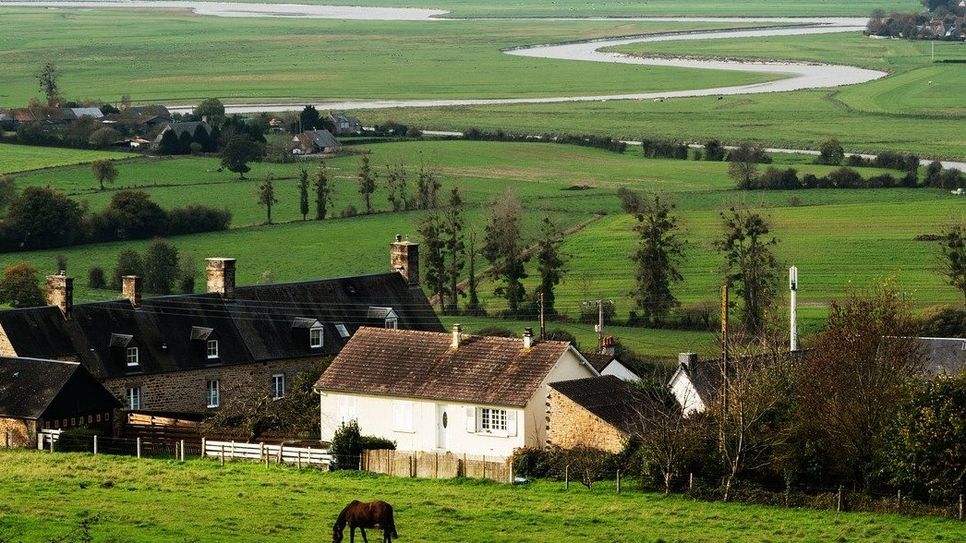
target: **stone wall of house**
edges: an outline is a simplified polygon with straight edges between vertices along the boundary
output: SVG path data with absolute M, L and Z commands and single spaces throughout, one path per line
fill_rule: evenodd
M 104 382 L 105 387 L 120 400 L 125 411 L 129 406 L 128 389 L 141 387 L 141 410 L 207 414 L 216 410 L 207 407 L 208 393 L 208 381 L 219 380 L 219 405 L 226 405 L 234 395 L 242 394 L 256 387 L 265 393 L 271 393 L 273 384 L 272 377 L 276 374 L 284 374 L 288 390 L 297 375 L 314 367 L 325 357 L 309 357 L 303 358 L 240 365 L 214 366 L 201 369 L 148 375 L 137 375 L 109 378 Z
M 550 411 L 547 438 L 548 445 L 567 449 L 579 446 L 592 447 L 615 453 L 620 452 L 624 447 L 625 435 L 620 431 L 574 402 L 556 390 L 551 389 L 549 396 Z
M 0 356 L 4 356 L 11 357 L 18 356 L 8 337 L 5 331 L 0 326 Z
M 0 418 L 0 447 L 29 447 L 36 446 L 36 424 L 32 421 L 27 421 L 23 419 L 13 418 Z

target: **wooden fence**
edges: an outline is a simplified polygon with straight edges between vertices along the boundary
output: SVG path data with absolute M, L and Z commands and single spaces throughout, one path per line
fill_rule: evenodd
M 489 479 L 500 482 L 512 483 L 513 477 L 511 459 L 502 457 L 492 457 L 449 453 L 423 452 L 388 450 L 366 450 L 363 452 L 361 469 L 370 472 L 406 477 L 435 478 L 447 478 L 464 477 Z
M 332 460 L 332 456 L 327 449 L 319 448 L 307 448 L 259 443 L 245 443 L 230 441 L 217 441 L 202 439 L 202 456 L 217 458 L 223 460 L 246 460 L 280 464 L 294 464 L 298 466 L 317 466 L 328 468 Z

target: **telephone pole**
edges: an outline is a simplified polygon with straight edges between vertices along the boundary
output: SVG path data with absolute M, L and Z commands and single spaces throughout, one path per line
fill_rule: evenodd
M 597 300 L 598 310 L 598 323 L 596 327 L 595 326 L 598 338 L 598 346 L 597 353 L 602 352 L 603 348 L 603 337 L 604 321 L 603 304 L 603 300 Z
M 789 271 L 790 305 L 790 350 L 793 352 L 798 350 L 797 317 L 797 299 L 798 277 L 798 270 L 796 266 L 792 266 Z

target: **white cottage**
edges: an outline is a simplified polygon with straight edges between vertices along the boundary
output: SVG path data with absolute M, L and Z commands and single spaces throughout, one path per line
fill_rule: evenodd
M 400 450 L 448 452 L 507 457 L 518 447 L 541 447 L 547 444 L 549 383 L 598 376 L 598 372 L 568 342 L 535 340 L 529 329 L 522 339 L 463 335 L 457 324 L 451 334 L 377 328 L 360 328 L 316 383 L 315 390 L 320 394 L 322 439 L 330 440 L 341 423 L 356 419 L 364 434 L 390 438 Z

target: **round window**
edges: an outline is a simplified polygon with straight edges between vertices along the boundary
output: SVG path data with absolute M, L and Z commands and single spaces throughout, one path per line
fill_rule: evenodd
M 443 428 L 447 428 L 448 420 L 448 416 L 446 412 L 444 412 L 442 416 L 442 424 Z

